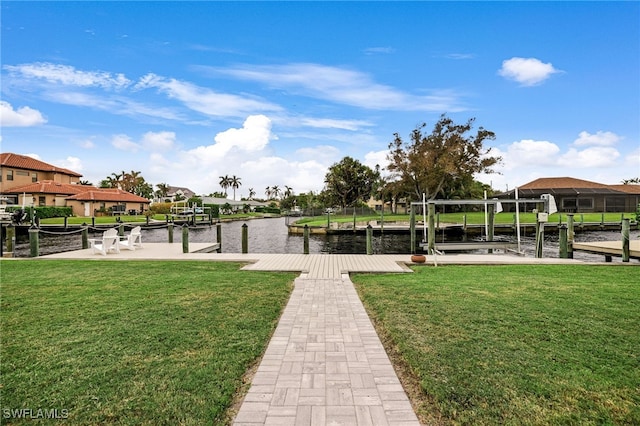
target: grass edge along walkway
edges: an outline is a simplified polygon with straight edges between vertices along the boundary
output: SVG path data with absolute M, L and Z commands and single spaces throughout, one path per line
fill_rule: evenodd
M 117 262 L 99 261 L 12 260 L 0 262 L 1 299 L 0 322 L 2 333 L 1 360 L 2 424 L 30 424 L 31 420 L 6 419 L 7 410 L 31 409 L 34 416 L 38 410 L 55 410 L 72 424 L 170 424 L 195 425 L 230 423 L 232 414 L 228 411 L 242 387 L 243 376 L 263 353 L 290 295 L 296 274 L 240 271 L 238 263 L 173 261 Z
M 396 275 L 353 275 L 352 280 L 395 366 L 421 420 L 431 424 L 640 424 L 639 364 L 640 330 L 640 287 L 637 280 L 639 270 L 632 266 L 554 265 L 415 267 L 416 274 Z

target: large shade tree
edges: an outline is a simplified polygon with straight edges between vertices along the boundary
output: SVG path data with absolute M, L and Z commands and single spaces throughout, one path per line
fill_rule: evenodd
M 475 135 L 471 134 L 475 119 L 470 119 L 464 124 L 457 124 L 445 115 L 442 115 L 430 134 L 425 132 L 426 124 L 420 125 L 410 133 L 410 141 L 405 143 L 396 132 L 394 141 L 389 145 L 390 151 L 388 155 L 389 164 L 387 168 L 391 173 L 395 187 L 400 189 L 404 195 L 420 199 L 424 193 L 429 200 L 439 196 L 449 198 L 448 192 L 453 188 L 459 189 L 473 181 L 473 176 L 477 173 L 494 173 L 492 167 L 501 161 L 501 157 L 490 156 L 491 148 L 485 149 L 483 142 L 496 139 L 494 133 L 480 126 Z
M 117 188 L 145 198 L 152 198 L 153 194 L 153 188 L 151 184 L 147 183 L 141 175 L 141 172 L 132 170 L 130 173 L 123 171 L 120 173 L 112 173 L 112 175 L 101 181 L 100 186 L 102 188 Z
M 329 169 L 325 177 L 325 189 L 323 193 L 326 202 L 332 205 L 337 205 L 341 207 L 355 206 L 360 201 L 364 201 L 368 200 L 375 190 L 380 178 L 380 174 L 378 170 L 373 170 L 369 167 L 350 157 L 344 157 L 341 161 L 332 165 Z

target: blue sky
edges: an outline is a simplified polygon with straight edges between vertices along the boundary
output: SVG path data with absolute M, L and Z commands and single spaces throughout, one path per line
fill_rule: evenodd
M 148 182 L 188 187 L 201 194 L 220 190 L 219 175 L 237 175 L 243 183 L 237 195 L 247 196 L 250 187 L 263 197 L 265 186 L 291 186 L 296 193 L 321 190 L 327 168 L 349 155 L 372 167 L 383 164 L 394 132 L 408 140 L 410 132 L 422 122 L 430 130 L 442 113 L 461 123 L 475 117 L 475 124 L 495 132 L 497 137 L 485 146 L 504 159 L 498 174 L 477 177 L 501 191 L 541 177 L 569 176 L 613 184 L 640 175 L 640 2 L 25 2 L 2 1 L 1 6 L 1 152 L 21 153 L 74 170 L 96 185 L 112 172 L 139 170 Z

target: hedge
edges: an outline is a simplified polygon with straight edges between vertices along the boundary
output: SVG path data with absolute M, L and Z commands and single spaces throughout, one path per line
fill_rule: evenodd
M 35 213 L 37 218 L 41 219 L 61 217 L 67 217 L 72 216 L 72 207 L 64 207 L 44 206 L 42 207 L 35 207 Z M 15 206 L 7 207 L 7 212 L 12 212 L 16 210 L 22 209 L 22 207 Z M 32 207 L 26 207 L 23 209 L 29 212 L 29 217 L 31 217 L 31 211 Z

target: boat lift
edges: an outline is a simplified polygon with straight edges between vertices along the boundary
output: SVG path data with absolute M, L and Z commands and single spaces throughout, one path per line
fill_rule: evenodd
M 421 246 L 426 247 L 428 254 L 443 254 L 438 252 L 435 241 L 435 207 L 450 205 L 485 205 L 485 224 L 487 241 L 474 243 L 456 243 L 438 244 L 438 248 L 448 248 L 454 250 L 466 249 L 470 250 L 484 248 L 491 250 L 495 248 L 506 248 L 507 243 L 493 241 L 493 216 L 502 209 L 501 204 L 515 204 L 517 244 L 517 253 L 522 255 L 521 246 L 520 224 L 519 213 L 521 204 L 535 204 L 539 206 L 537 222 L 542 223 L 547 222 L 548 215 L 557 211 L 554 196 L 544 193 L 540 199 L 524 198 L 519 198 L 517 188 L 515 192 L 515 199 L 487 199 L 485 194 L 485 199 L 475 199 L 455 200 L 441 199 L 427 200 L 424 193 L 422 201 L 412 202 L 411 217 L 411 247 L 414 252 L 416 246 L 415 237 L 415 206 L 422 208 L 423 218 L 423 242 Z

